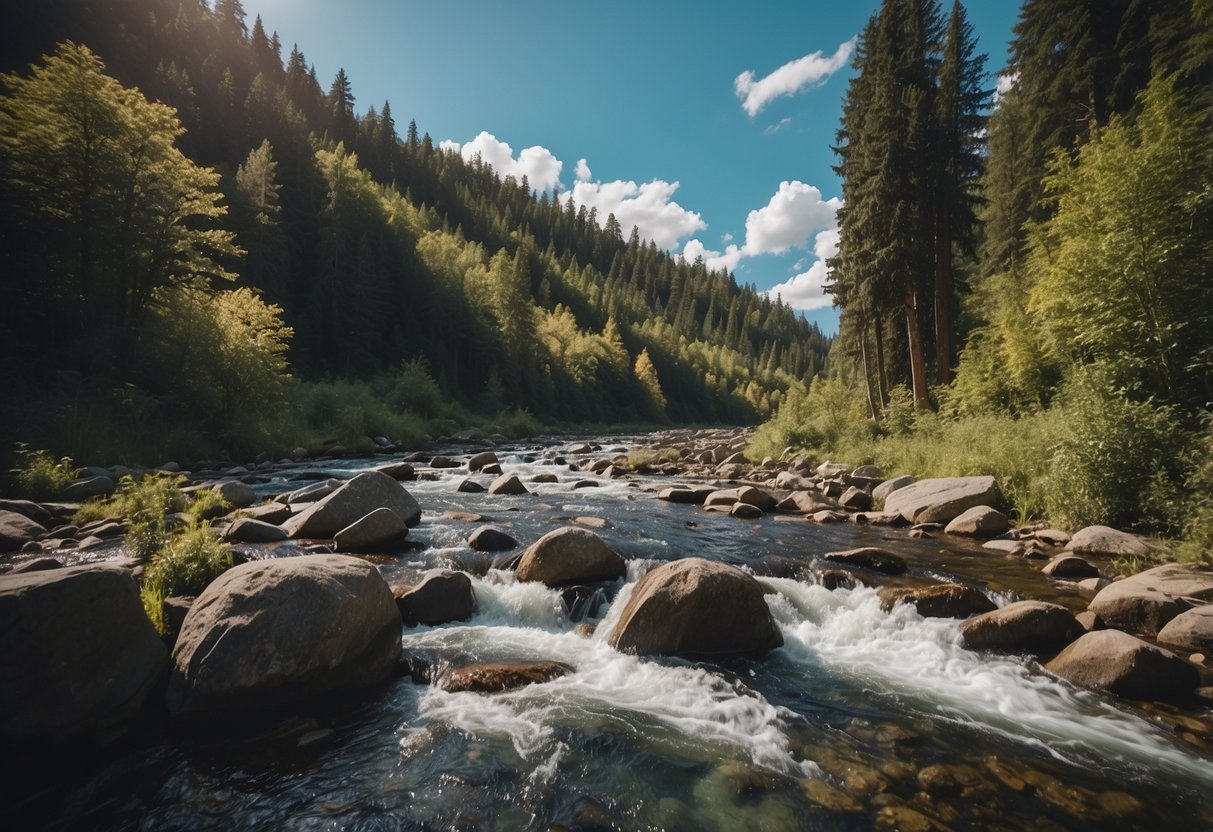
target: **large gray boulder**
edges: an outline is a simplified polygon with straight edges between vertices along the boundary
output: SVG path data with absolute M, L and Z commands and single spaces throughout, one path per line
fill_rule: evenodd
M 419 584 L 396 591 L 397 605 L 402 619 L 407 626 L 426 625 L 436 625 L 471 618 L 475 608 L 474 592 L 469 578 L 465 573 L 444 569 L 436 569 L 425 572 Z
M 1120 696 L 1137 699 L 1163 699 L 1186 695 L 1199 684 L 1199 674 L 1193 665 L 1172 653 L 1119 630 L 1109 629 L 1090 632 L 1078 638 L 1045 666 L 1049 671 L 1077 685 L 1106 691 Z
M 0 552 L 7 552 L 18 551 L 27 543 L 43 539 L 48 534 L 47 529 L 40 524 L 22 514 L 12 511 L 0 511 Z
M 367 471 L 353 478 L 284 523 L 283 527 L 291 538 L 332 538 L 336 533 L 379 508 L 389 508 L 410 528 L 420 522 L 421 510 L 416 501 L 401 484 L 387 475 L 377 471 Z
M 63 490 L 61 497 L 68 501 L 81 501 L 99 497 L 108 496 L 116 491 L 116 486 L 112 478 L 106 474 L 99 474 L 78 478 Z
M 1199 602 L 1213 602 L 1213 574 L 1193 571 L 1175 564 L 1166 564 L 1115 582 L 1101 590 L 1090 603 L 1089 609 L 1110 627 L 1151 636 L 1156 635 L 1167 623 Z
M 908 475 L 902 475 L 886 480 L 874 488 L 872 493 L 874 505 L 879 508 L 883 507 L 889 495 L 896 491 L 911 485 L 917 481 L 915 477 Z
M 495 479 L 488 488 L 488 493 L 492 495 L 498 495 L 511 496 L 527 494 L 530 493 L 517 475 L 503 473 Z
M 1176 616 L 1158 632 L 1157 641 L 1161 644 L 1174 649 L 1189 652 L 1201 653 L 1207 657 L 1213 656 L 1213 604 L 1206 604 L 1191 609 Z
M 609 547 L 601 537 L 589 530 L 572 527 L 566 527 L 547 533 L 525 550 L 515 571 L 516 580 L 527 582 L 540 582 L 552 586 L 611 580 L 626 576 L 626 564 L 622 557 Z
M 227 480 L 216 484 L 213 488 L 227 503 L 236 508 L 246 508 L 252 506 L 257 500 L 254 490 L 248 485 L 238 480 Z
M 408 528 L 396 512 L 388 508 L 378 508 L 334 534 L 335 549 L 339 552 L 358 552 L 371 550 L 380 547 L 396 545 L 408 536 Z
M 137 714 L 147 696 L 167 668 L 167 651 L 144 613 L 138 590 L 129 570 L 117 567 L 82 566 L 0 577 L 0 736 L 7 741 L 56 739 L 113 725 Z
M 996 504 L 999 500 L 999 490 L 993 475 L 920 480 L 888 494 L 884 500 L 884 510 L 888 512 L 899 512 L 906 521 L 916 524 L 932 522 L 947 523 L 971 507 Z
M 1149 554 L 1149 547 L 1140 537 L 1105 526 L 1088 526 L 1073 534 L 1065 549 L 1079 555 L 1088 555 L 1104 557 L 1141 557 Z
M 485 451 L 476 454 L 470 457 L 467 464 L 469 472 L 477 472 L 500 461 L 494 451 Z
M 948 534 L 982 537 L 987 537 L 1004 533 L 1010 528 L 1010 522 L 1006 515 L 989 506 L 980 505 L 966 510 L 948 523 L 944 530 Z
M 280 705 L 335 691 L 366 686 L 389 676 L 401 652 L 401 619 L 391 591 L 374 566 L 358 558 L 336 555 L 312 555 L 249 562 L 231 569 L 210 584 L 195 601 L 185 619 L 174 652 L 167 699 L 171 712 L 184 713 Z
M 961 625 L 960 632 L 964 645 L 971 649 L 1036 650 L 1063 646 L 1081 635 L 1085 629 L 1068 610 L 1060 605 L 1037 601 L 1020 601 L 970 619 Z
M 244 517 L 236 520 L 228 527 L 224 534 L 224 539 L 230 542 L 257 543 L 277 542 L 287 539 L 287 532 L 279 526 L 260 520 L 249 517 Z
M 611 645 L 621 651 L 644 655 L 672 655 L 694 657 L 760 653 L 783 645 L 782 637 L 769 612 L 761 585 L 751 576 L 736 567 L 700 558 L 688 558 L 664 564 L 650 571 L 636 584 L 618 621 L 608 638 Z

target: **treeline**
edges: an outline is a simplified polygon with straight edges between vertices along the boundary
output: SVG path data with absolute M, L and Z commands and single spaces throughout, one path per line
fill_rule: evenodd
M 0 252 L 13 277 L 0 322 L 11 388 L 27 390 L 57 384 L 70 394 L 137 410 L 149 423 L 188 424 L 231 445 L 238 421 L 278 414 L 295 386 L 283 379 L 287 365 L 303 380 L 394 382 L 426 376 L 466 415 L 526 411 L 548 422 L 752 422 L 770 413 L 788 387 L 820 372 L 830 342 L 788 307 L 697 263 L 686 264 L 608 218 L 442 150 L 411 121 L 400 136 L 389 103 L 357 113 L 351 82 L 342 69 L 325 90 L 298 46 L 288 50 L 258 17 L 250 25 L 239 0 L 120 0 L 52 0 L 20 7 L 7 34 L 2 166 Z M 69 91 L 81 83 L 94 92 L 95 104 L 79 113 Z M 251 331 L 265 350 L 236 355 Z

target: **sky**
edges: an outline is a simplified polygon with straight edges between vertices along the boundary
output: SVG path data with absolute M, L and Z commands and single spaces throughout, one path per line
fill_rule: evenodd
M 613 211 L 628 234 L 633 225 L 664 249 L 733 272 L 738 281 L 778 295 L 828 332 L 837 331 L 837 314 L 820 287 L 837 242 L 834 214 L 842 196 L 832 148 L 856 37 L 880 0 L 789 0 L 778 2 L 525 0 L 521 2 L 404 0 L 243 0 L 250 26 L 259 13 L 267 30 L 279 32 L 286 53 L 297 42 L 326 90 L 340 67 L 351 79 L 357 111 L 388 102 L 401 133 L 411 119 L 438 144 L 470 158 L 477 152 L 503 176 L 527 174 L 531 185 L 597 208 L 601 222 Z M 966 6 L 992 78 L 1003 65 L 1019 5 L 1015 0 L 969 0 Z

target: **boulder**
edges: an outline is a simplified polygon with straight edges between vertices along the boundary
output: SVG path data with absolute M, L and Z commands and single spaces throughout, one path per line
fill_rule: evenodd
M 829 524 L 846 522 L 848 518 L 847 514 L 840 511 L 827 509 L 818 511 L 812 514 L 813 520 L 820 524 Z
M 1167 564 L 1137 574 L 1111 584 L 1100 591 L 1090 603 L 1089 609 L 1094 612 L 1110 627 L 1152 636 L 1158 633 L 1167 623 L 1199 602 L 1213 602 L 1213 574 L 1193 571 L 1175 564 Z
M 129 571 L 115 566 L 83 566 L 0 577 L 0 722 L 0 735 L 7 743 L 24 740 L 53 740 L 110 726 L 135 715 L 168 666 L 166 650 L 144 612 L 137 587 Z
M 850 471 L 850 466 L 844 464 L 827 461 L 822 463 L 815 469 L 815 473 L 822 478 L 829 478 L 843 475 Z
M 432 469 L 448 469 L 461 467 L 460 463 L 445 456 L 438 455 L 431 458 L 429 464 Z
M 469 478 L 466 478 L 457 485 L 456 491 L 462 493 L 482 493 L 486 491 L 486 487 L 480 483 Z
M 565 527 L 546 534 L 526 549 L 518 563 L 515 574 L 518 581 L 539 582 L 552 586 L 611 580 L 626 576 L 626 565 L 622 557 L 613 550 L 596 534 L 586 529 Z
M 1063 530 L 1051 529 L 1037 529 L 1031 534 L 1034 538 L 1049 545 L 1064 545 L 1070 543 L 1072 536 Z
M 257 500 L 256 494 L 250 486 L 237 480 L 228 480 L 216 484 L 213 488 L 226 502 L 235 508 L 246 508 L 253 505 Z
M 984 542 L 981 547 L 983 550 L 1000 553 L 1010 557 L 1019 557 L 1024 555 L 1026 548 L 1025 544 L 1017 540 L 1005 539 L 996 539 Z
M 813 482 L 806 478 L 790 471 L 782 471 L 776 477 L 773 484 L 775 488 L 786 490 L 807 490 L 814 487 Z
M 744 520 L 761 518 L 764 514 L 763 510 L 749 503 L 737 502 L 730 507 L 729 514 L 733 517 Z
M 806 514 L 814 514 L 819 511 L 837 509 L 838 504 L 816 491 L 805 490 L 807 491 L 795 491 L 779 502 L 777 507 L 781 510 L 790 511 Z
M 934 522 L 947 523 L 974 506 L 988 505 L 998 502 L 999 490 L 994 477 L 986 475 L 921 480 L 905 486 L 887 495 L 884 501 L 884 510 L 898 512 L 910 523 Z
M 50 512 L 39 504 L 28 500 L 10 499 L 0 499 L 0 512 L 12 512 L 23 516 L 48 529 L 54 521 Z
M 775 509 L 777 502 L 774 497 L 765 491 L 752 486 L 741 486 L 736 491 L 736 502 L 753 506 L 765 513 Z
M 1105 526 L 1088 526 L 1074 533 L 1066 547 L 1067 550 L 1077 554 L 1112 558 L 1117 557 L 1140 557 L 1149 554 L 1149 547 L 1142 539 L 1134 535 Z
M 906 571 L 907 566 L 905 560 L 892 552 L 874 547 L 862 547 L 854 549 L 827 553 L 820 556 L 826 560 L 864 568 L 887 574 L 900 574 Z
M 866 464 L 855 468 L 850 474 L 850 476 L 867 480 L 883 480 L 884 476 L 883 470 L 878 466 L 870 464 Z
M 663 489 L 658 493 L 658 499 L 679 504 L 697 504 L 701 505 L 714 490 L 710 487 L 690 487 L 676 486 Z
M 1077 588 L 1081 596 L 1087 599 L 1092 599 L 1103 589 L 1112 582 L 1102 577 L 1092 577 L 1077 581 Z
M 381 466 L 374 469 L 389 476 L 398 481 L 410 481 L 415 479 L 416 475 L 414 467 L 411 463 L 401 461 Z
M 736 567 L 700 558 L 687 558 L 661 565 L 647 573 L 636 585 L 608 639 L 610 644 L 620 651 L 644 655 L 675 655 L 689 658 L 760 653 L 783 645 L 782 637 L 766 605 L 762 586 L 751 576 Z
M 287 539 L 287 532 L 279 526 L 256 519 L 245 517 L 236 520 L 229 526 L 224 534 L 224 539 L 230 542 L 257 543 L 275 542 Z
M 407 536 L 408 528 L 400 517 L 390 508 L 378 508 L 334 534 L 335 550 L 339 552 L 357 552 L 397 544 Z
M 711 508 L 715 506 L 731 506 L 737 502 L 737 489 L 722 489 L 713 492 L 706 497 L 703 504 L 705 508 Z
M 492 495 L 520 495 L 529 493 L 522 481 L 516 475 L 510 474 L 502 474 L 496 478 L 488 488 L 488 493 Z
M 402 619 L 407 626 L 415 626 L 419 624 L 436 625 L 471 618 L 475 608 L 475 600 L 471 582 L 465 573 L 444 569 L 435 569 L 425 572 L 419 584 L 396 591 L 396 602 Z
M 911 485 L 918 481 L 912 476 L 906 475 L 903 475 L 886 480 L 874 488 L 872 493 L 874 505 L 878 507 L 883 507 L 889 495 L 896 491 Z
M 944 530 L 948 534 L 982 537 L 988 537 L 1002 534 L 1010 528 L 1010 522 L 1007 516 L 987 505 L 979 505 L 965 511 L 948 523 Z
M 1037 601 L 1019 601 L 968 620 L 961 625 L 960 632 L 964 645 L 972 650 L 985 648 L 1011 650 L 1026 649 L 1047 649 L 1068 644 L 1084 632 L 1084 628 L 1069 611 L 1060 605 Z
M 362 560 L 340 555 L 312 555 L 247 562 L 228 571 L 209 585 L 191 606 L 177 641 L 167 695 L 168 707 L 174 714 L 278 705 L 304 700 L 320 694 L 366 686 L 386 678 L 395 666 L 401 652 L 401 620 L 392 593 L 374 566 Z
M 475 663 L 449 669 L 441 675 L 437 683 L 443 690 L 453 693 L 467 691 L 481 693 L 493 693 L 511 690 L 528 685 L 545 683 L 573 672 L 574 668 L 566 663 L 547 661 L 509 662 Z
M 1194 608 L 1180 614 L 1167 623 L 1158 633 L 1157 640 L 1160 644 L 1177 650 L 1213 655 L 1213 605 L 1206 604 Z
M 58 559 L 51 557 L 39 557 L 26 561 L 14 567 L 11 574 L 21 574 L 45 571 L 63 568 L 64 564 Z
M 537 484 L 551 484 L 558 483 L 559 480 L 556 474 L 549 473 L 540 473 L 531 477 L 530 482 Z
M 484 451 L 471 456 L 468 461 L 467 465 L 470 472 L 477 472 L 491 465 L 499 463 L 497 455 L 492 451 Z
M 296 507 L 302 504 L 314 503 L 328 496 L 341 487 L 342 481 L 334 478 L 330 478 L 295 490 L 280 496 L 278 500 L 287 504 L 292 507 Z
M 275 501 L 250 508 L 243 512 L 243 516 L 270 524 L 281 524 L 292 515 L 291 507 L 283 503 Z
M 1119 630 L 1110 629 L 1089 632 L 1077 639 L 1046 664 L 1046 669 L 1058 676 L 1080 686 L 1102 690 L 1120 696 L 1137 699 L 1166 699 L 1189 694 L 1199 683 L 1199 674 L 1193 665 L 1172 653 Z
M 854 511 L 865 511 L 872 508 L 873 503 L 872 496 L 860 488 L 851 486 L 842 494 L 838 501 L 843 508 Z
M 329 538 L 379 508 L 391 509 L 409 528 L 420 522 L 421 509 L 409 492 L 394 479 L 378 471 L 367 471 L 346 482 L 330 494 L 284 523 L 283 527 L 291 538 Z
M 1042 569 L 1042 573 L 1056 578 L 1100 578 L 1099 569 L 1084 559 L 1073 555 L 1061 554 L 1051 559 Z
M 953 618 L 964 619 L 976 615 L 994 611 L 996 607 L 985 594 L 973 588 L 958 584 L 939 584 L 931 586 L 907 588 L 903 587 L 887 587 L 880 589 L 878 593 L 883 610 L 890 611 L 897 603 L 908 603 L 913 605 L 921 617 Z
M 48 532 L 46 528 L 22 514 L 11 511 L 0 511 L 0 552 L 13 552 L 18 551 L 29 542 L 41 540 L 47 536 Z
M 481 526 L 472 532 L 468 539 L 468 544 L 473 550 L 483 552 L 502 551 L 514 548 L 519 544 L 511 535 L 500 529 L 492 526 Z
M 79 478 L 65 488 L 60 496 L 66 501 L 80 501 L 112 495 L 116 489 L 115 483 L 111 477 L 104 475 L 94 475 Z

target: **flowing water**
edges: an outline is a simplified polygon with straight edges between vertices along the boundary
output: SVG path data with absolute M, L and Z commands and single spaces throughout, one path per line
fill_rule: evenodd
M 598 480 L 600 487 L 572 490 L 571 482 L 588 477 L 556 466 L 535 448 L 503 456 L 504 469 L 528 480 L 539 471 L 560 473 L 561 483 L 530 485 L 531 496 L 499 497 L 455 492 L 466 471 L 434 471 L 432 479 L 407 484 L 426 514 L 410 535 L 418 547 L 402 556 L 375 559 L 390 582 L 404 582 L 428 567 L 447 566 L 472 572 L 478 613 L 465 623 L 405 630 L 404 651 L 441 664 L 477 660 L 557 660 L 576 670 L 554 681 L 499 694 L 449 693 L 402 677 L 374 690 L 302 707 L 266 723 L 254 738 L 175 726 L 126 738 L 85 770 L 43 787 L 22 809 L 41 826 L 62 828 L 364 830 L 411 829 L 619 829 L 758 830 L 902 828 L 1024 828 L 1208 828 L 1213 822 L 1213 757 L 1143 710 L 1058 683 L 1027 658 L 971 653 L 960 646 L 956 621 L 922 618 L 906 605 L 884 613 L 872 588 L 825 590 L 806 569 L 818 553 L 862 545 L 882 544 L 907 558 L 912 578 L 957 580 L 988 588 L 998 602 L 1033 596 L 1082 607 L 1076 595 L 1024 565 L 955 541 L 910 539 L 902 531 L 864 526 L 740 520 L 654 499 L 662 479 Z M 658 563 L 692 554 L 737 564 L 759 575 L 785 646 L 760 659 L 709 663 L 631 657 L 612 650 L 604 639 L 639 576 Z M 524 543 L 582 516 L 605 519 L 602 535 L 629 558 L 629 573 L 589 634 L 566 614 L 559 590 L 517 582 L 463 543 L 477 522 L 449 517 L 450 511 L 483 515 Z M 350 473 L 373 461 L 340 462 L 333 473 Z M 266 493 L 298 485 L 279 482 L 261 486 Z M 258 555 L 290 554 L 290 544 Z

